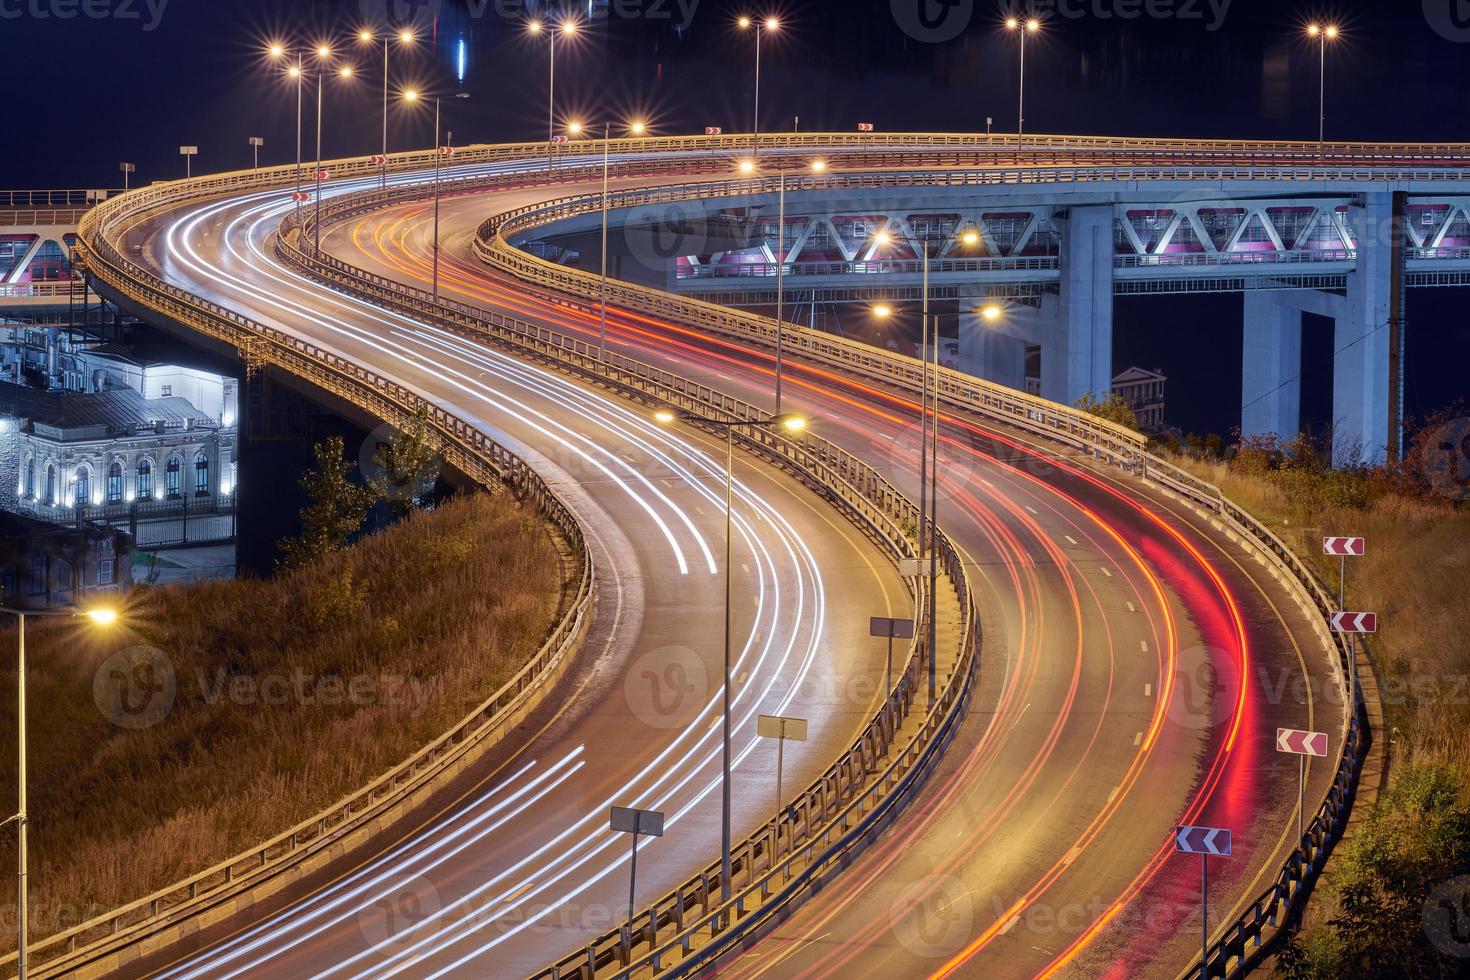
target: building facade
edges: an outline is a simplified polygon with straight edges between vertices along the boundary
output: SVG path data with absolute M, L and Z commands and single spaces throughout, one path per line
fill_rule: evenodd
M 1162 432 L 1165 427 L 1164 413 L 1165 409 L 1164 389 L 1167 378 L 1161 371 L 1131 367 L 1113 377 L 1112 390 L 1133 409 L 1141 432 L 1152 434 Z

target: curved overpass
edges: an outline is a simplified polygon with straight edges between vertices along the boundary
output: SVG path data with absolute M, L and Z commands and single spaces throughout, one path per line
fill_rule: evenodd
M 943 445 L 944 524 L 990 591 L 981 605 L 987 633 L 987 666 L 972 711 L 914 814 L 889 831 L 902 846 L 877 847 L 790 920 L 772 927 L 738 971 L 918 973 L 947 962 L 950 969 L 1041 973 L 1069 964 L 1171 972 L 1191 955 L 1186 894 L 1193 875 L 1170 864 L 1164 842 L 1177 819 L 1228 821 L 1247 843 L 1224 871 L 1224 893 L 1234 900 L 1253 895 L 1293 846 L 1287 774 L 1265 754 L 1276 723 L 1339 730 L 1316 703 L 1284 703 L 1266 681 L 1303 677 L 1310 692 L 1332 673 L 1317 624 L 1220 524 L 1166 495 L 1040 437 L 1037 426 L 1007 426 L 987 412 L 947 401 Z M 263 247 L 276 218 L 288 208 L 279 192 L 189 206 L 187 220 L 156 215 L 128 232 L 142 253 L 175 255 L 161 270 L 206 286 L 225 269 L 230 299 L 261 315 L 280 315 L 281 304 L 251 277 L 281 278 Z M 445 289 L 490 314 L 502 311 L 567 332 L 596 332 L 596 316 L 541 285 L 535 291 L 487 272 L 469 258 L 482 218 L 584 186 L 597 169 L 573 158 L 554 176 L 555 189 L 526 190 L 527 176 L 466 165 L 455 176 L 483 191 L 448 202 Z M 790 397 L 823 419 L 824 431 L 859 455 L 888 459 L 898 480 L 912 471 L 914 402 L 901 373 L 861 374 L 815 356 L 792 363 Z M 727 329 L 703 330 L 632 304 L 609 315 L 610 341 L 618 349 L 760 403 L 769 384 L 768 338 Z M 390 196 L 356 209 L 374 211 L 327 230 L 323 249 L 389 277 L 411 282 L 426 273 L 423 204 L 393 204 Z M 988 167 L 1001 157 L 1097 155 L 1099 145 L 972 148 L 975 138 L 930 138 L 930 149 L 877 154 L 869 143 L 827 136 L 824 146 L 855 170 L 913 166 L 916 151 L 941 168 Z M 726 167 L 741 143 L 693 140 L 618 145 L 619 169 L 662 172 L 667 180 Z M 289 276 L 279 286 L 319 326 L 318 310 L 380 324 L 359 337 L 374 358 L 425 329 Z M 211 946 L 182 973 L 221 955 L 239 960 L 276 945 L 285 931 L 268 923 L 225 946 Z M 335 939 L 294 944 L 302 966 L 320 970 L 363 940 L 339 930 Z M 1130 942 L 1131 916 L 1162 907 L 1176 942 Z M 460 340 L 412 337 L 419 358 L 464 358 Z M 1220 149 L 1119 144 L 1105 152 L 1145 160 L 1149 153 L 1220 154 Z M 325 316 L 334 339 L 351 332 L 344 316 Z M 1331 774 L 1317 766 L 1310 798 L 1320 798 Z M 1036 913 L 1049 909 L 1052 925 L 1034 937 Z M 216 250 L 199 267 L 193 240 Z M 1211 671 L 1216 681 L 1202 698 L 1195 686 Z M 945 924 L 938 935 L 925 925 L 926 914 Z

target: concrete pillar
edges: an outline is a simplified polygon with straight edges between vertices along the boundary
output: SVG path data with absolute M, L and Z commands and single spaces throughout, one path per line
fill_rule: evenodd
M 1027 343 L 1040 343 L 1042 330 L 1039 310 L 1021 303 L 989 300 L 982 292 L 959 297 L 958 346 L 960 370 L 1018 390 L 1025 390 L 1026 356 Z M 1002 308 L 1004 314 L 997 320 L 987 320 L 977 311 L 992 301 Z
M 1244 299 L 1244 328 L 1241 430 L 1244 437 L 1273 434 L 1289 439 L 1300 431 L 1300 417 L 1302 324 L 1300 307 L 1282 301 L 1275 291 L 1246 291 Z
M 1044 398 L 1071 404 L 1090 391 L 1102 398 L 1111 390 L 1114 234 L 1114 209 L 1112 205 L 1071 206 L 1065 220 L 1055 218 L 1061 226 L 1060 283 L 1055 315 L 1048 316 L 1047 304 L 1043 302 L 1042 316 L 1041 393 Z
M 1393 281 L 1393 195 L 1389 192 L 1365 193 L 1363 207 L 1355 207 L 1349 212 L 1357 241 L 1357 267 L 1348 277 L 1346 314 L 1336 320 L 1333 393 L 1334 465 L 1342 465 L 1360 461 L 1371 464 L 1384 462 L 1389 441 L 1390 397 L 1390 304 Z

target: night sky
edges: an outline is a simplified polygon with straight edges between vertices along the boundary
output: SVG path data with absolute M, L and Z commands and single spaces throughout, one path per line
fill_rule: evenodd
M 375 13 L 380 24 L 413 14 L 430 28 L 411 54 L 395 53 L 394 78 L 426 90 L 470 92 L 446 120 L 458 143 L 545 137 L 546 41 L 528 39 L 523 27 L 533 0 L 376 0 L 228 3 L 215 0 L 0 0 L 0 59 L 10 96 L 0 185 L 11 187 L 117 187 L 117 161 L 136 161 L 138 182 L 183 175 L 179 144 L 198 144 L 195 173 L 250 165 L 249 135 L 265 137 L 263 162 L 282 163 L 294 156 L 294 89 L 262 57 L 268 39 L 311 44 L 330 37 L 364 76 L 327 86 L 324 143 L 327 156 L 374 152 L 380 142 L 381 48 L 359 46 L 353 33 Z M 1330 5 L 1252 0 L 1055 0 L 1033 6 L 1047 27 L 1027 49 L 1027 131 L 1164 136 L 1315 138 L 1318 52 L 1302 29 L 1311 20 L 1338 23 L 1344 34 L 1328 51 L 1327 138 L 1448 140 L 1463 139 L 1470 116 L 1470 20 L 1456 20 L 1457 0 L 1388 0 Z M 864 120 L 883 130 L 982 130 L 990 115 L 998 131 L 1015 129 L 1017 44 L 999 27 L 1007 8 L 977 0 L 954 0 L 928 28 L 915 11 L 920 0 L 787 0 L 764 5 L 724 0 L 614 0 L 612 15 L 556 55 L 559 116 L 650 118 L 657 132 L 691 132 L 713 124 L 731 131 L 749 129 L 752 44 L 732 23 L 739 13 L 778 14 L 785 27 L 762 50 L 762 129 L 847 130 Z M 1239 395 L 1220 388 L 1220 360 L 1238 356 L 1239 298 L 1119 303 L 1118 361 L 1165 368 L 1174 380 L 1175 421 L 1187 428 L 1229 428 Z M 1461 313 L 1463 289 L 1411 293 L 1409 408 L 1418 413 L 1454 401 L 1468 390 L 1458 365 L 1470 361 L 1470 327 Z M 431 144 L 430 120 L 421 113 L 394 113 L 391 148 Z M 1200 358 L 1202 330 L 1222 333 L 1214 356 Z M 466 52 L 462 87 L 454 68 L 460 39 Z M 1314 420 L 1314 382 L 1305 393 L 1304 410 Z M 1197 397 L 1207 378 L 1210 398 Z

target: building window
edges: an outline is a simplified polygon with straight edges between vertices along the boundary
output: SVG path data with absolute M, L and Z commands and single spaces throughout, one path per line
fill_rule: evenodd
M 168 397 L 172 395 L 172 385 L 161 385 L 161 397 Z
M 181 475 L 181 459 L 177 456 L 170 456 L 167 461 L 165 474 L 166 480 L 165 488 L 167 497 L 172 499 L 180 497 Z
M 196 455 L 194 464 L 195 472 L 195 494 L 201 496 L 209 494 L 209 460 L 205 453 L 201 452 Z
M 152 486 L 151 461 L 145 458 L 140 460 L 137 465 L 136 477 L 137 499 L 142 500 L 150 500 L 152 496 Z
M 123 500 L 123 471 L 120 463 L 115 461 L 109 466 L 106 488 L 106 498 L 109 503 L 117 503 Z
M 47 590 L 47 559 L 43 555 L 30 558 L 28 566 L 28 594 L 34 596 L 44 594 Z
M 57 562 L 56 570 L 56 593 L 60 602 L 65 603 L 69 602 L 74 587 L 75 577 L 73 566 L 67 560 L 63 559 Z
M 49 505 L 54 505 L 56 502 L 56 472 L 54 466 L 48 464 L 46 479 L 46 497 L 45 502 Z
M 96 578 L 97 584 L 102 585 L 112 584 L 114 580 L 114 564 L 113 560 L 108 559 L 99 561 L 97 567 L 97 574 Z
M 36 490 L 35 483 L 35 463 L 33 457 L 28 456 L 26 461 L 25 480 L 25 487 L 24 492 L 27 499 L 34 499 Z
M 90 504 L 90 470 L 84 465 L 78 467 L 75 473 L 75 484 L 74 503 L 79 506 Z

